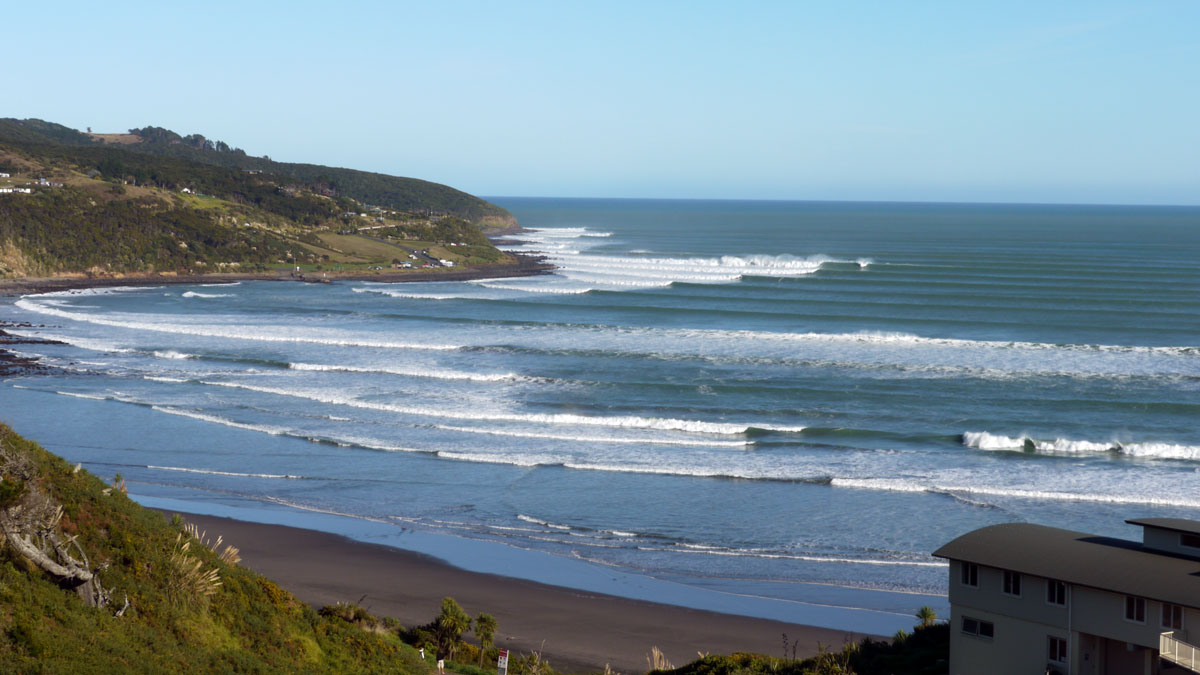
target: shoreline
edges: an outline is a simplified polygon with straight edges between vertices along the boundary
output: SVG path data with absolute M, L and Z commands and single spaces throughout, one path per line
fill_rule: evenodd
M 166 517 L 178 512 L 187 521 L 239 548 L 244 566 L 271 579 L 303 601 L 318 607 L 339 602 L 359 602 L 375 616 L 393 616 L 406 626 L 422 625 L 434 619 L 443 596 L 453 597 L 472 615 L 487 611 L 498 619 L 496 646 L 522 653 L 538 650 L 556 669 L 578 672 L 602 671 L 608 665 L 620 672 L 644 672 L 647 668 L 645 657 L 655 645 L 677 666 L 694 660 L 698 653 L 728 654 L 739 650 L 773 655 L 780 650 L 782 634 L 801 645 L 796 654 L 817 654 L 818 645 L 835 648 L 864 634 L 638 600 L 458 568 L 433 556 L 316 530 L 159 509 Z
M 321 272 L 322 276 L 295 275 L 289 272 L 253 273 L 221 273 L 182 275 L 134 275 L 114 277 L 63 276 L 53 277 L 28 277 L 0 280 L 0 296 L 26 295 L 80 289 L 148 285 L 226 284 L 247 281 L 280 281 L 306 283 L 332 283 L 342 281 L 370 281 L 384 283 L 424 282 L 437 281 L 463 281 L 512 277 L 535 276 L 550 273 L 555 267 L 543 261 L 542 257 L 525 254 L 512 253 L 518 260 L 518 264 L 458 269 L 442 268 L 431 271 L 384 271 L 369 274 Z

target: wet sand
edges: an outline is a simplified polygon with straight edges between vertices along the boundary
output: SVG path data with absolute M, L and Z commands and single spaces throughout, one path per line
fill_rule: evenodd
M 374 616 L 393 616 L 406 626 L 426 624 L 438 613 L 442 597 L 453 596 L 472 616 L 485 611 L 498 619 L 496 645 L 522 653 L 537 649 L 554 668 L 571 672 L 603 671 L 605 664 L 624 674 L 647 671 L 646 656 L 655 645 L 677 666 L 695 659 L 698 652 L 717 654 L 745 651 L 779 655 L 784 634 L 801 645 L 796 654 L 816 654 L 818 643 L 838 648 L 846 641 L 863 637 L 842 631 L 718 613 L 628 599 L 458 569 L 432 557 L 316 531 L 207 516 L 181 514 L 211 536 L 219 535 L 241 550 L 242 565 L 267 576 L 304 601 L 318 607 L 339 602 L 361 602 Z

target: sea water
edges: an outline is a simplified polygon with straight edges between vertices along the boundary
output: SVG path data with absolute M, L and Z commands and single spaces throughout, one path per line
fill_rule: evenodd
M 625 578 L 658 579 L 729 600 L 721 609 L 765 615 L 756 598 L 891 611 L 902 626 L 921 603 L 945 609 L 946 563 L 929 554 L 956 535 L 996 522 L 1026 521 L 1136 539 L 1125 519 L 1144 516 L 1200 517 L 1200 208 L 1147 207 L 498 199 L 527 229 L 504 244 L 510 250 L 543 255 L 558 268 L 550 275 L 469 282 L 197 285 L 62 292 L 7 299 L 3 318 L 38 325 L 9 331 L 67 343 L 18 347 L 63 370 L 53 377 L 14 377 L 0 385 L 0 420 L 106 479 L 119 472 L 137 498 L 252 518 L 266 508 L 296 514 L 343 514 L 387 531 L 497 546 Z M 507 571 L 484 553 L 458 561 L 477 569 Z

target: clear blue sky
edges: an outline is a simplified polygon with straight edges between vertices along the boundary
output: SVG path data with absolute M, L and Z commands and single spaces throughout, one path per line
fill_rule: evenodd
M 1200 1 L 1130 2 L 522 2 L 159 2 L 9 3 L 0 17 L 0 117 L 36 117 L 97 131 L 119 131 L 151 124 L 226 141 L 253 154 L 427 178 L 482 195 L 1135 203 L 1200 204 Z

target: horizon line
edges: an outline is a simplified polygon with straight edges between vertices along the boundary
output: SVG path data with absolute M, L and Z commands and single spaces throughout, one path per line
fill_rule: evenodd
M 503 199 L 578 200 L 689 202 L 768 202 L 791 203 L 858 204 L 953 205 L 1010 206 L 1071 206 L 1094 207 L 1161 208 L 1200 208 L 1200 202 L 1191 204 L 1177 203 L 1105 202 L 1039 201 L 997 201 L 894 199 L 834 199 L 768 198 L 706 197 L 662 197 L 586 196 L 518 195 L 506 195 L 478 193 L 474 195 L 485 200 Z

